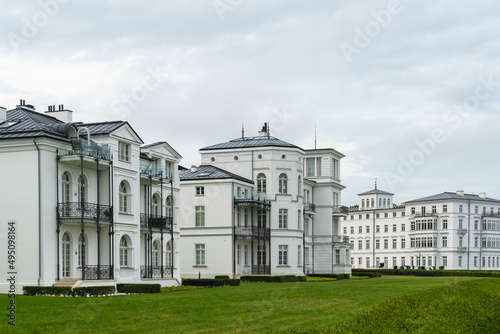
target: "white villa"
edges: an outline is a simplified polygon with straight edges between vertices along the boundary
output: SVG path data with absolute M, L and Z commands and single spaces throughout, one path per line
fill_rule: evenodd
M 181 156 L 165 141 L 144 146 L 140 137 L 127 122 L 119 121 L 92 123 L 72 122 L 72 111 L 51 105 L 44 113 L 37 112 L 34 107 L 21 100 L 20 104 L 10 111 L 0 107 L 0 201 L 2 245 L 6 245 L 8 222 L 14 222 L 16 227 L 16 245 L 15 272 L 20 294 L 23 285 L 113 285 L 117 283 L 159 283 L 163 285 L 178 285 L 180 280 L 179 225 L 179 183 L 178 166 Z M 0 292 L 6 292 L 8 288 L 6 280 L 0 282 Z M 7 268 L 7 256 L 1 256 L 0 267 Z
M 313 273 L 351 273 L 349 238 L 341 235 L 340 220 L 347 213 L 340 205 L 341 191 L 344 187 L 340 182 L 340 159 L 345 156 L 332 148 L 324 149 L 304 150 L 297 146 L 271 136 L 266 123 L 257 137 L 243 137 L 200 149 L 202 165 L 193 167 L 181 175 L 181 272 L 183 277 L 212 277 L 216 275 L 276 275 Z
M 343 234 L 348 234 L 352 247 L 352 260 L 353 268 L 391 268 L 405 266 L 416 268 L 435 266 L 453 270 L 500 270 L 500 200 L 486 197 L 486 193 L 467 194 L 463 191 L 447 192 L 409 201 L 400 206 L 393 205 L 393 194 L 380 190 L 375 186 L 374 190 L 359 194 L 358 208 L 350 210 L 348 215 L 342 221 Z

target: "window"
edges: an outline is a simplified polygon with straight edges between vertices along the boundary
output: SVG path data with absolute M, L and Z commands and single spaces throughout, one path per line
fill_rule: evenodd
M 244 265 L 247 266 L 248 266 L 248 245 L 244 245 Z
M 388 214 L 386 211 L 384 214 L 384 218 L 388 218 Z
M 358 229 L 358 231 L 361 235 L 362 231 L 362 226 L 359 226 Z
M 477 267 L 478 257 L 476 256 L 474 256 L 474 267 Z
M 477 230 L 478 228 L 478 222 L 479 224 L 478 220 L 475 220 L 474 223 L 474 230 Z
M 388 249 L 388 239 L 384 239 L 384 249 Z
M 129 197 L 128 188 L 125 182 L 123 181 L 122 181 L 119 186 L 119 212 L 122 213 L 128 213 L 130 212 L 129 203 Z
M 388 225 L 384 225 L 384 232 L 388 232 Z
M 402 257 L 401 258 L 401 262 L 402 266 L 405 266 L 406 265 L 406 261 L 404 256 Z
M 346 235 L 347 233 L 347 227 L 343 227 L 343 234 Z
M 360 251 L 363 247 L 362 240 L 358 240 L 358 248 Z
M 321 158 L 307 158 L 306 161 L 306 173 L 307 177 L 321 176 L 322 175 L 322 171 Z
M 475 206 L 475 213 L 477 214 L 479 211 L 479 207 L 477 206 Z
M 397 217 L 397 213 L 395 212 L 393 212 L 393 217 Z
M 411 214 L 414 215 L 415 213 L 415 207 L 411 207 Z
M 397 261 L 396 257 L 393 257 L 392 259 L 392 263 L 393 267 L 396 267 L 397 265 Z
M 160 215 L 160 200 L 158 195 L 156 193 L 154 196 L 153 194 L 152 205 L 152 215 L 155 217 L 159 217 Z
M 442 210 L 444 213 L 447 212 L 447 205 L 443 205 Z
M 459 237 L 459 247 L 463 247 L 463 237 Z
M 474 247 L 478 247 L 478 237 L 475 237 L 474 240 Z
M 258 214 L 257 219 L 258 227 L 266 227 L 267 223 L 267 211 L 264 209 L 258 209 Z
M 402 224 L 401 227 L 401 231 L 404 232 L 405 230 L 405 224 Z
M 370 249 L 370 240 L 369 239 L 365 241 L 366 245 L 366 249 Z
M 462 267 L 462 256 L 458 256 L 458 267 Z
M 443 228 L 444 229 L 448 229 L 448 224 L 447 220 L 443 220 L 442 224 Z
M 448 241 L 447 236 L 443 236 L 442 239 L 442 247 L 448 247 Z
M 84 266 L 86 262 L 86 247 L 85 236 L 82 234 L 79 235 L 78 244 L 78 266 Z
M 448 265 L 447 256 L 443 256 L 442 259 L 443 266 L 446 267 Z
M 62 277 L 67 278 L 65 277 L 70 277 L 71 265 L 71 242 L 68 233 L 64 232 L 62 239 Z
M 309 265 L 309 247 L 305 247 L 304 252 L 304 263 L 306 266 Z
M 298 265 L 301 266 L 302 264 L 302 246 L 300 245 L 298 245 L 297 251 Z
M 287 174 L 283 173 L 279 175 L 279 193 L 282 194 L 287 194 L 288 192 L 287 187 L 288 183 L 288 179 Z
M 375 247 L 376 249 L 380 249 L 380 241 L 378 238 L 375 242 Z
M 69 174 L 66 172 L 65 171 L 62 175 L 62 202 L 65 203 L 71 202 L 70 201 L 70 183 L 71 185 Z
M 204 191 L 204 186 L 198 186 L 200 187 L 196 187 L 196 196 L 204 196 L 205 192 Z
M 431 211 L 433 212 L 431 213 L 436 213 L 437 211 L 437 210 L 436 206 L 432 206 Z
M 172 208 L 172 199 L 171 195 L 169 195 L 166 200 L 166 216 L 168 217 L 172 217 L 173 213 Z
M 167 242 L 166 249 L 166 266 L 171 267 L 169 266 L 173 266 L 173 251 L 172 242 L 171 240 Z
M 279 262 L 278 260 L 279 265 L 288 265 L 288 245 L 279 245 Z
M 266 246 L 264 245 L 258 245 L 257 258 L 258 264 L 261 265 L 265 265 L 266 263 Z M 306 250 L 307 252 L 307 247 Z
M 397 225 L 395 224 L 393 224 L 392 229 L 393 232 L 397 232 Z
M 363 210 L 365 205 L 365 201 L 363 198 L 362 200 L 362 205 L 361 206 Z
M 380 214 L 378 213 L 376 213 L 376 218 L 380 218 Z
M 123 142 L 119 142 L 118 159 L 121 161 L 130 162 L 130 144 L 125 143 Z
M 81 203 L 86 201 L 86 186 L 85 179 L 84 179 L 81 174 L 78 178 L 78 202 Z
M 392 247 L 393 249 L 397 248 L 397 239 L 392 239 Z
M 369 219 L 370 217 L 370 215 L 368 214 L 366 214 L 366 219 Z
M 361 267 L 362 263 L 362 257 L 358 257 L 358 265 L 360 265 Z
M 204 227 L 205 225 L 205 206 L 196 206 L 195 209 L 195 226 L 198 227 Z
M 368 225 L 366 225 L 366 233 L 370 233 L 370 226 Z
M 195 248 L 196 264 L 198 266 L 205 266 L 206 264 L 206 253 L 205 244 L 195 244 Z
M 380 225 L 376 225 L 376 233 L 380 233 Z
M 156 266 L 156 267 L 160 266 L 160 258 L 158 241 L 156 241 L 153 243 L 152 250 L 152 266 Z
M 406 240 L 405 239 L 401 239 L 401 248 L 404 249 L 406 245 Z
M 122 236 L 120 240 L 120 248 L 119 253 L 120 263 L 120 267 L 130 267 L 129 257 L 130 255 L 129 242 L 125 236 Z
M 366 257 L 365 262 L 366 260 L 365 264 L 366 262 L 366 268 L 370 268 L 370 258 L 368 257 Z
M 279 209 L 279 228 L 282 229 L 287 229 L 288 227 L 287 221 L 288 215 L 288 209 Z
M 259 173 L 257 176 L 257 191 L 259 192 L 266 193 L 267 189 L 266 180 L 266 175 L 263 173 Z
M 350 228 L 350 233 L 353 234 L 354 234 L 354 228 L 352 225 Z
M 340 264 L 340 251 L 341 250 L 337 249 L 335 251 L 335 264 Z
M 459 212 L 462 213 L 463 211 L 463 205 L 459 205 Z

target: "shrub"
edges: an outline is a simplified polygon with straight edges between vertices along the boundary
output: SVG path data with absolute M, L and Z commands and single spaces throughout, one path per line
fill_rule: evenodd
M 330 278 L 334 278 L 338 280 L 349 279 L 350 277 L 350 275 L 348 274 L 310 274 L 307 276 L 312 277 L 319 277 Z
M 287 275 L 277 276 L 260 276 L 257 275 L 253 276 L 242 276 L 240 277 L 241 281 L 246 282 L 289 282 L 306 281 L 306 277 L 304 276 Z
M 225 285 L 226 280 L 216 279 L 182 279 L 182 285 L 193 286 L 202 286 L 217 287 L 221 287 Z
M 24 286 L 23 289 L 23 293 L 24 295 L 35 296 L 43 296 L 47 295 L 62 296 L 72 296 L 74 295 L 72 290 L 71 287 L 53 287 L 55 286 L 49 287 L 28 286 Z
M 227 275 L 216 275 L 215 278 L 216 279 L 228 280 L 231 278 Z
M 227 281 L 226 279 L 226 284 L 230 286 L 239 286 L 240 284 L 240 279 L 228 279 Z
M 115 292 L 115 287 L 113 286 L 92 286 L 88 287 L 84 287 L 74 288 L 73 291 L 74 295 L 77 296 L 83 297 L 88 296 L 94 297 L 98 296 L 114 294 Z
M 123 288 L 124 292 L 128 294 L 137 293 L 159 293 L 161 289 L 161 285 L 159 284 L 125 284 Z

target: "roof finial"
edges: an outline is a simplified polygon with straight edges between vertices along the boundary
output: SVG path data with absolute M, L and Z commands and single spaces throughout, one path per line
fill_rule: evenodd
M 377 178 L 375 178 L 375 190 L 377 190 Z
M 242 121 L 242 139 L 244 139 L 244 124 Z

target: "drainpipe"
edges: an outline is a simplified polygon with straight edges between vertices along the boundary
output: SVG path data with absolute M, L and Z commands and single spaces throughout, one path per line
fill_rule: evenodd
M 36 148 L 38 157 L 38 286 L 40 286 L 41 278 L 41 153 L 39 148 L 36 142 L 35 138 L 33 138 L 33 142 Z

